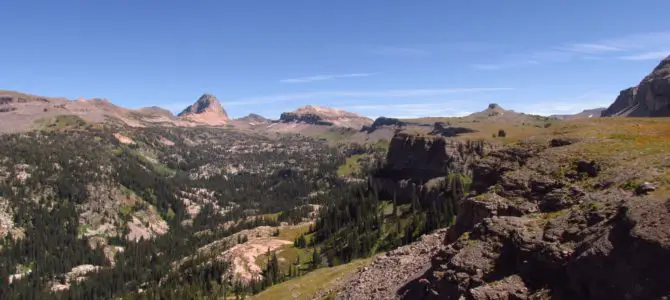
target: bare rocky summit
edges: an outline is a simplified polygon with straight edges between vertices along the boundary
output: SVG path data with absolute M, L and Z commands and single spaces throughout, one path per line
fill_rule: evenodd
M 601 113 L 605 117 L 617 116 L 640 117 L 655 117 L 670 116 L 670 56 L 668 56 L 647 76 L 642 80 L 638 86 L 623 90 L 611 106 Z
M 309 105 L 308 105 L 303 107 L 302 107 L 293 112 L 286 112 L 281 114 L 280 118 L 280 122 L 285 123 L 301 123 L 317 125 L 333 126 L 358 129 L 372 125 L 373 121 L 370 119 L 357 114 L 338 109 Z
M 188 107 L 178 114 L 181 119 L 198 123 L 209 125 L 223 125 L 229 122 L 229 118 L 226 112 L 223 108 L 218 100 L 214 95 L 204 94 L 192 105 Z

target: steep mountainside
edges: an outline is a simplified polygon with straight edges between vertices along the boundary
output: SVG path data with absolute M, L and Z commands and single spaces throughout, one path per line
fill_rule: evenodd
M 227 114 L 216 97 L 209 94 L 204 94 L 192 105 L 188 107 L 178 114 L 181 119 L 208 125 L 223 125 L 229 122 L 229 118 Z
M 0 299 L 85 299 L 134 298 L 144 293 L 151 299 L 186 299 L 194 286 L 211 296 L 221 292 L 220 285 L 233 286 L 237 270 L 249 264 L 254 280 L 267 278 L 254 259 L 268 249 L 292 244 L 296 230 L 307 230 L 308 225 L 300 223 L 315 216 L 314 207 L 305 204 L 322 202 L 341 183 L 334 172 L 344 159 L 339 152 L 311 139 L 293 136 L 267 137 L 226 128 L 197 127 L 193 128 L 169 127 L 136 128 L 117 126 L 73 127 L 0 135 L 0 287 Z M 267 224 L 264 239 L 258 239 L 256 231 L 242 231 Z M 247 280 L 244 287 L 238 286 L 238 294 L 250 291 L 252 283 Z M 278 237 L 272 234 L 280 230 L 289 232 Z M 216 249 L 215 253 L 204 251 L 212 247 Z M 251 250 L 258 252 L 249 257 Z
M 623 90 L 611 106 L 601 113 L 605 117 L 618 116 L 641 117 L 655 117 L 670 116 L 670 56 L 665 59 L 647 76 L 642 80 L 638 86 Z
M 371 119 L 349 112 L 337 109 L 308 105 L 303 107 L 302 107 L 293 112 L 286 112 L 281 114 L 280 118 L 280 122 L 285 123 L 301 123 L 317 125 L 322 125 L 359 129 L 365 126 L 370 126 L 373 122 Z

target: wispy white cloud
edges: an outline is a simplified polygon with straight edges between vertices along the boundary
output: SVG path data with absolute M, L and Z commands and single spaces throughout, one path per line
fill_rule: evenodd
M 365 46 L 365 52 L 373 55 L 395 57 L 424 57 L 436 55 L 443 55 L 457 53 L 469 53 L 495 51 L 501 51 L 507 48 L 509 45 L 477 41 L 443 41 L 445 42 L 426 43 L 399 45 Z
M 327 91 L 298 93 L 284 94 L 236 99 L 229 101 L 224 101 L 227 106 L 238 106 L 277 102 L 298 100 L 311 99 L 326 99 L 335 100 L 335 98 L 401 98 L 405 97 L 410 98 L 440 96 L 457 93 L 490 92 L 513 90 L 513 88 L 503 87 L 480 87 L 476 88 L 442 88 L 420 89 L 402 89 L 369 91 L 364 90 L 354 91 Z
M 367 77 L 377 75 L 376 73 L 351 73 L 349 74 L 325 75 L 319 75 L 296 78 L 283 79 L 279 81 L 282 83 L 305 83 L 317 81 L 335 80 L 336 79 L 348 78 Z
M 463 107 L 465 102 L 461 101 L 442 101 L 438 103 L 410 103 L 388 104 L 357 105 L 340 107 L 340 109 L 351 111 L 374 118 L 382 116 L 397 118 L 414 118 L 425 117 L 448 116 L 456 117 L 457 116 L 464 116 L 470 114 L 471 112 L 464 110 Z
M 516 62 L 505 62 L 494 64 L 476 64 L 472 65 L 473 68 L 481 70 L 497 70 L 507 68 L 524 65 L 538 64 L 540 63 L 536 60 L 530 59 L 529 60 Z
M 632 60 L 636 61 L 645 60 L 661 60 L 669 56 L 670 54 L 670 50 L 666 51 L 662 51 L 646 52 L 625 56 L 620 57 L 620 59 L 627 60 Z
M 670 31 L 666 32 L 657 32 L 634 34 L 615 38 L 598 40 L 593 42 L 583 43 L 568 43 L 547 48 L 511 54 L 500 58 L 497 62 L 489 63 L 480 63 L 471 65 L 472 68 L 483 70 L 497 70 L 524 66 L 545 63 L 567 62 L 575 59 L 594 60 L 610 59 L 643 60 L 661 59 L 667 56 L 670 52 L 665 50 L 670 49 Z
M 602 107 L 608 107 L 616 97 L 614 94 L 598 92 L 591 92 L 573 97 L 569 97 L 557 99 L 550 99 L 534 101 L 531 105 L 525 103 L 517 105 L 512 104 L 509 108 L 519 112 L 523 112 L 531 114 L 547 116 L 551 115 L 572 114 L 578 113 L 584 110 Z
M 612 45 L 605 44 L 589 43 L 583 44 L 585 43 L 577 43 L 569 45 L 560 47 L 558 48 L 569 52 L 586 53 L 590 54 L 606 52 L 621 51 L 622 49 L 616 46 Z
M 417 47 L 392 46 L 381 46 L 379 47 L 375 47 L 370 50 L 370 53 L 377 55 L 388 56 L 425 56 L 429 54 L 427 50 Z

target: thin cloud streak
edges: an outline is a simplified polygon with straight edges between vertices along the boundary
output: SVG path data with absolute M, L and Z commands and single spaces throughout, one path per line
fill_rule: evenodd
M 383 116 L 397 118 L 412 118 L 445 116 L 454 117 L 465 116 L 470 114 L 470 112 L 461 107 L 467 103 L 463 101 L 444 101 L 439 103 L 409 103 L 389 104 L 385 105 L 379 104 L 344 106 L 339 108 L 342 109 L 356 112 L 365 115 L 375 117 Z M 372 114 L 382 112 L 383 114 L 376 116 Z
M 626 60 L 640 61 L 645 60 L 661 60 L 669 56 L 670 54 L 670 50 L 668 51 L 659 51 L 640 53 L 627 56 L 623 56 L 619 59 Z
M 532 104 L 525 104 L 519 107 L 515 106 L 509 107 L 518 112 L 526 112 L 524 113 L 546 116 L 568 114 L 575 114 L 587 109 L 592 109 L 602 107 L 608 107 L 613 102 L 616 97 L 614 94 L 597 92 L 592 92 L 569 98 L 537 101 Z
M 425 56 L 429 54 L 429 52 L 423 49 L 419 48 L 410 47 L 392 46 L 380 46 L 382 47 L 377 47 L 371 50 L 370 49 L 370 53 L 377 55 L 388 56 L 412 56 L 416 57 L 421 56 Z
M 391 90 L 369 91 L 328 91 L 299 93 L 275 95 L 256 97 L 226 101 L 225 104 L 229 106 L 238 106 L 278 102 L 307 99 L 322 98 L 383 98 L 424 97 L 439 96 L 456 93 L 489 92 L 514 90 L 513 88 L 499 87 L 485 87 L 483 88 L 448 88 L 426 89 L 409 89 Z
M 446 42 L 428 43 L 405 45 L 398 45 L 366 46 L 365 51 L 369 54 L 380 56 L 397 57 L 425 57 L 435 55 L 447 55 L 448 53 L 461 52 L 469 52 L 467 53 L 479 52 L 483 53 L 491 51 L 501 51 L 508 47 L 508 45 L 494 43 L 470 41 L 469 42 L 459 41 L 444 41 Z
M 578 43 L 558 48 L 565 51 L 581 53 L 592 54 L 605 52 L 609 52 L 622 51 L 622 49 L 616 46 L 605 44 L 590 43 L 584 44 Z
M 551 47 L 547 49 L 519 53 L 503 57 L 500 61 L 492 63 L 480 63 L 471 65 L 472 68 L 480 70 L 498 70 L 525 66 L 535 64 L 547 63 L 566 62 L 576 59 L 593 60 L 612 59 L 635 60 L 653 60 L 665 58 L 669 51 L 659 51 L 670 49 L 670 31 L 668 32 L 656 32 L 635 34 L 611 39 L 604 39 L 589 43 L 577 43 L 567 44 Z M 655 49 L 652 51 L 639 53 L 644 49 Z
M 305 83 L 317 81 L 335 80 L 336 79 L 348 78 L 367 77 L 377 75 L 376 73 L 349 73 L 351 74 L 328 75 L 319 75 L 296 78 L 283 79 L 279 81 L 282 83 L 288 83 L 292 84 L 299 83 Z

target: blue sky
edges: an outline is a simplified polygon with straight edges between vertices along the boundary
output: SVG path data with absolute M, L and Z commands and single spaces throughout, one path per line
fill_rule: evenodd
M 125 107 L 161 106 L 177 112 L 206 92 L 216 94 L 231 116 L 242 116 L 252 112 L 275 118 L 281 113 L 308 104 L 338 107 L 373 117 L 382 115 L 400 117 L 460 115 L 484 109 L 488 103 L 495 102 L 509 109 L 539 114 L 572 113 L 587 108 L 609 105 L 621 89 L 635 85 L 670 51 L 670 1 L 650 0 L 476 1 L 307 0 L 188 1 L 119 0 L 115 1 L 24 1 L 5 1 L 0 6 L 2 44 L 0 48 L 0 88 L 48 96 L 83 97 L 102 97 Z

